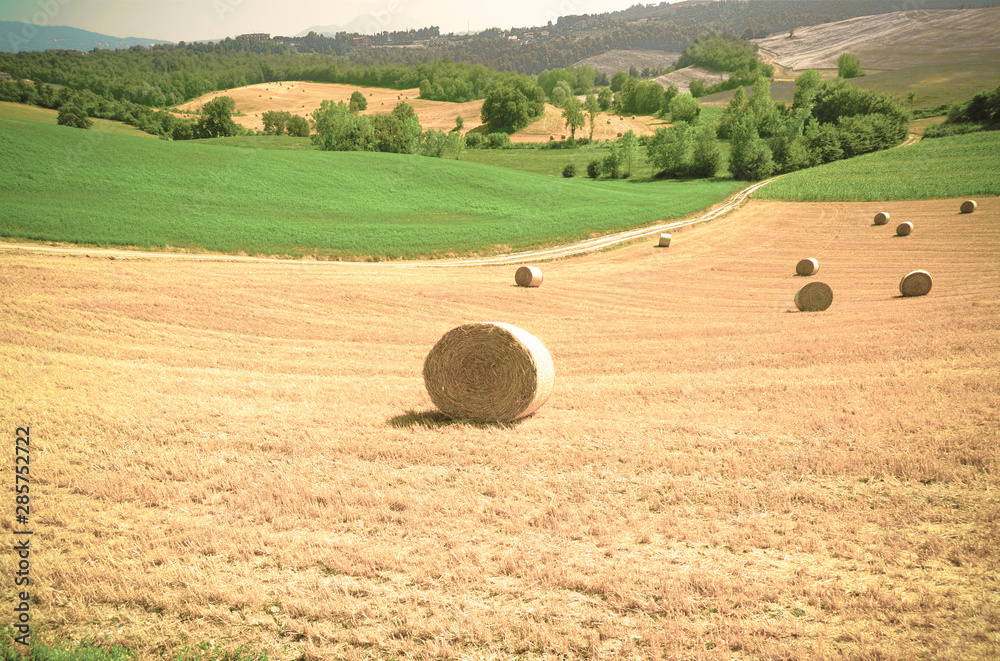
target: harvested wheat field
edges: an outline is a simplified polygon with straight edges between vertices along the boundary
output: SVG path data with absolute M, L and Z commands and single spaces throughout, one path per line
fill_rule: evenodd
M 424 130 L 451 131 L 455 126 L 458 115 L 463 118 L 463 133 L 482 125 L 481 112 L 483 100 L 456 103 L 419 99 L 419 88 L 400 90 L 383 88 L 297 81 L 251 85 L 239 88 L 209 93 L 178 107 L 180 117 L 197 118 L 195 112 L 208 102 L 220 96 L 228 96 L 234 99 L 237 114 L 232 117 L 238 125 L 256 130 L 263 130 L 263 113 L 270 111 L 287 111 L 307 118 L 326 100 L 348 102 L 355 91 L 360 91 L 369 103 L 363 114 L 389 113 L 401 100 L 412 106 Z M 596 119 L 595 140 L 616 139 L 617 135 L 631 129 L 638 135 L 652 135 L 658 126 L 667 126 L 660 120 L 651 116 L 624 117 L 608 113 L 600 113 Z M 545 104 L 545 114 L 529 126 L 510 136 L 513 142 L 543 142 L 569 135 L 561 110 L 550 104 Z M 578 137 L 589 135 L 589 125 L 578 131 Z
M 1000 398 L 1000 269 L 1000 198 L 980 199 L 976 214 L 958 214 L 961 199 L 913 203 L 750 203 L 737 212 L 688 231 L 666 252 L 651 242 L 545 264 L 546 287 L 525 290 L 511 281 L 510 267 L 272 263 L 42 254 L 7 248 L 0 258 L 0 387 L 6 466 L 14 466 L 15 427 L 31 426 L 32 615 L 36 640 L 126 645 L 141 659 L 174 658 L 186 644 L 267 652 L 270 659 L 536 658 L 645 659 L 996 659 L 1000 654 Z M 550 351 L 556 375 L 550 399 L 534 414 L 514 424 L 456 424 L 435 413 L 420 372 L 430 349 L 448 329 L 477 320 L 511 323 L 534 335 Z M 792 300 L 802 281 L 788 267 L 804 254 L 818 258 L 837 301 L 822 313 L 798 313 Z M 877 211 L 915 220 L 922 232 L 902 241 L 871 224 Z M 935 274 L 929 295 L 904 299 L 897 288 L 901 275 L 919 268 Z M 0 572 L 12 577 L 15 560 L 3 553 Z M 11 533 L 13 497 L 1 524 Z

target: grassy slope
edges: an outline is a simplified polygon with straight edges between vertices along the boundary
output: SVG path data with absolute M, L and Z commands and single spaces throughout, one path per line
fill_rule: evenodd
M 533 246 L 571 241 L 598 232 L 610 232 L 692 213 L 724 198 L 742 184 L 728 181 L 667 182 L 645 183 L 557 179 L 463 162 L 386 154 L 295 152 L 265 149 L 253 150 L 145 140 L 17 120 L 0 119 L 0 192 L 6 201 L 0 216 L 0 235 L 22 239 L 155 248 L 168 247 L 251 254 L 314 255 L 330 258 L 398 258 L 527 249 Z
M 758 198 L 794 201 L 851 201 L 913 200 L 980 195 L 1000 195 L 1000 133 L 995 132 L 924 140 L 917 144 L 858 157 L 788 174 L 756 193 Z
M 0 117 L 38 122 L 54 125 L 57 125 L 58 111 L 17 103 L 0 101 Z M 102 119 L 91 119 L 94 123 L 93 130 L 122 135 L 158 139 L 155 135 L 146 133 L 132 126 L 119 122 Z

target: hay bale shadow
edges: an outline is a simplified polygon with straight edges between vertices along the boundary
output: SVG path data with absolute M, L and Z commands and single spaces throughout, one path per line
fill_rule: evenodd
M 395 416 L 388 421 L 389 426 L 396 428 L 413 428 L 420 427 L 429 429 L 453 426 L 464 425 L 482 428 L 513 428 L 517 426 L 524 420 L 531 417 L 530 415 L 514 421 L 508 422 L 497 421 L 493 422 L 485 422 L 451 417 L 437 410 L 419 411 L 410 410 L 403 414 Z

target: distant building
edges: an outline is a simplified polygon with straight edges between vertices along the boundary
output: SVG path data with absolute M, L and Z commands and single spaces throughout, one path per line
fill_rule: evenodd
M 353 47 L 357 49 L 372 48 L 372 40 L 370 36 L 354 36 L 353 39 Z
M 236 40 L 246 40 L 254 42 L 265 42 L 270 40 L 270 34 L 266 33 L 249 33 L 245 34 L 237 35 Z
M 13 79 L 11 75 L 5 72 L 0 72 L 0 81 L 13 81 Z

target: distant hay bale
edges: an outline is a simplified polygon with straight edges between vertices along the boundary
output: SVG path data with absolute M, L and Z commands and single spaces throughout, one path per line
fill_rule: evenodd
M 932 279 L 929 273 L 923 270 L 914 270 L 904 276 L 900 282 L 899 288 L 902 296 L 906 297 L 927 295 L 931 289 L 932 285 Z
M 913 225 L 912 222 L 907 221 L 897 226 L 896 231 L 897 236 L 904 237 L 910 235 L 913 229 Z
M 960 212 L 964 214 L 973 213 L 976 209 L 977 205 L 976 201 L 972 200 L 968 200 L 963 202 L 960 208 Z
M 796 266 L 796 274 L 800 276 L 809 276 L 813 275 L 818 271 L 819 265 L 818 260 L 812 258 L 808 258 L 799 261 Z
M 829 285 L 821 282 L 811 282 L 800 289 L 795 296 L 795 304 L 798 310 L 805 312 L 823 311 L 829 308 L 832 303 L 833 297 L 833 292 Z
M 542 283 L 543 279 L 543 275 L 541 271 L 538 267 L 530 266 L 523 266 L 518 268 L 515 274 L 515 281 L 518 286 L 525 287 L 539 287 Z
M 890 214 L 886 212 L 879 212 L 874 219 L 874 225 L 885 225 L 889 222 L 890 218 Z
M 453 329 L 440 338 L 425 360 L 423 371 L 425 386 L 435 406 L 450 417 L 482 422 L 509 422 L 529 415 L 542 406 L 551 394 L 554 381 L 554 369 L 550 353 L 535 336 L 513 325 L 497 322 L 482 322 L 463 325 Z
M 668 233 L 661 233 L 659 238 L 658 247 L 669 247 L 671 242 L 672 235 Z

